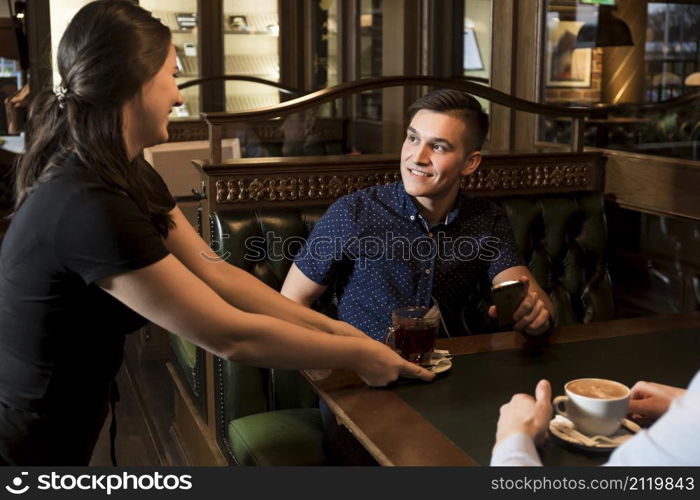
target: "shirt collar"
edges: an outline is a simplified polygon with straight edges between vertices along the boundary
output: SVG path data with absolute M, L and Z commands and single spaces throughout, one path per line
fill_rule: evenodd
M 406 193 L 403 182 L 399 182 L 396 184 L 397 194 L 397 198 L 399 202 L 399 206 L 405 217 L 412 221 L 420 220 L 420 210 L 411 196 Z M 464 196 L 460 188 L 452 209 L 447 215 L 446 220 L 436 225 L 444 224 L 449 225 L 453 223 L 458 217 Z

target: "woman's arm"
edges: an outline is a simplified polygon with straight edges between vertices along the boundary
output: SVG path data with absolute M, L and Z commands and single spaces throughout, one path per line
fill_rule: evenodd
M 140 269 L 98 280 L 99 286 L 139 314 L 169 331 L 175 333 L 223 358 L 257 366 L 283 368 L 341 368 L 354 370 L 368 385 L 381 386 L 394 380 L 402 373 L 416 375 L 426 380 L 434 378 L 431 373 L 404 360 L 389 348 L 371 339 L 333 336 L 314 331 L 271 317 L 242 311 L 231 306 L 173 256 L 169 255 L 160 261 Z
M 361 331 L 344 322 L 338 321 L 289 300 L 250 274 L 225 262 L 222 258 L 212 251 L 187 221 L 180 209 L 176 207 L 170 212 L 177 227 L 170 231 L 165 243 L 167 249 L 193 273 L 206 283 L 222 298 L 230 304 L 246 312 L 261 313 L 309 328 L 337 334 L 355 336 L 365 336 Z

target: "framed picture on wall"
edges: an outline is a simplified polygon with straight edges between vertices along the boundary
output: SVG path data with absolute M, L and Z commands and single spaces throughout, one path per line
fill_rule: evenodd
M 545 68 L 546 74 L 545 83 L 547 87 L 587 88 L 591 86 L 591 71 L 592 49 L 576 49 L 576 42 L 577 35 L 583 23 L 575 21 L 560 21 L 558 17 L 548 15 L 547 26 L 546 63 Z
M 464 70 L 483 70 L 484 66 L 475 32 L 473 28 L 465 28 L 463 40 L 464 46 Z
M 249 29 L 248 22 L 246 16 L 238 15 L 232 15 L 228 17 L 228 26 L 230 30 L 237 31 L 248 31 Z

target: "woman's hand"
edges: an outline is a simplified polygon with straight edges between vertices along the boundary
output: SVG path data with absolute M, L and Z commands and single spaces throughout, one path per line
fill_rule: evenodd
M 331 320 L 330 327 L 329 329 L 331 333 L 338 335 L 345 336 L 367 339 L 369 338 L 366 334 L 357 328 L 347 322 L 335 320 Z
M 686 393 L 685 389 L 675 387 L 651 382 L 639 381 L 632 387 L 631 392 L 629 406 L 629 412 L 634 420 L 640 421 L 643 423 L 651 423 L 657 419 L 665 413 L 674 399 L 681 396 Z
M 377 341 L 370 339 L 365 336 L 366 344 L 359 354 L 354 370 L 361 379 L 369 386 L 378 387 L 384 386 L 398 379 L 399 375 L 407 375 L 418 378 L 424 381 L 431 381 L 436 377 L 433 373 L 400 357 L 397 353 L 387 346 Z

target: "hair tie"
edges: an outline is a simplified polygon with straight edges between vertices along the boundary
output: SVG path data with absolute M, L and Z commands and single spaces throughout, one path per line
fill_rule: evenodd
M 59 104 L 59 108 L 64 109 L 65 107 L 65 101 L 68 90 L 61 83 L 55 86 L 53 91 Z

